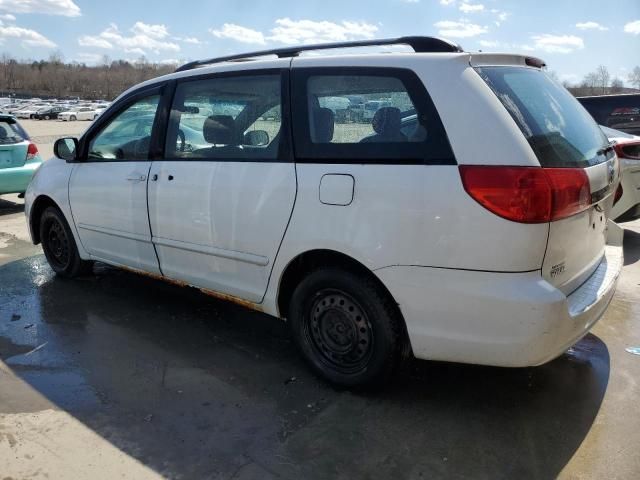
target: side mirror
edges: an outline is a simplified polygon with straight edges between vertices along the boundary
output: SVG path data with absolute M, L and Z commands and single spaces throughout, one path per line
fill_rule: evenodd
M 54 154 L 55 156 L 68 162 L 74 162 L 77 160 L 78 150 L 78 140 L 73 137 L 64 137 L 66 138 L 61 138 L 55 141 L 54 146 Z
M 248 132 L 244 136 L 244 142 L 243 140 L 244 145 L 255 146 L 265 146 L 269 144 L 269 136 L 267 132 L 263 130 L 253 130 Z

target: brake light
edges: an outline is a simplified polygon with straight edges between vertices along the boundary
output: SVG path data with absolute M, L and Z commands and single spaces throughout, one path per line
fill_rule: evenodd
M 544 223 L 565 218 L 585 210 L 591 205 L 590 185 L 585 170 L 578 168 L 552 168 L 503 166 L 478 166 L 464 165 L 459 167 L 464 188 L 471 197 L 490 211 L 509 220 L 522 223 Z
M 34 159 L 38 153 L 38 149 L 36 145 L 33 143 L 29 143 L 27 150 L 27 155 L 26 157 L 27 161 Z
M 640 160 L 640 141 L 632 141 L 630 142 L 618 143 L 614 145 L 614 149 L 618 157 L 621 158 L 636 160 Z

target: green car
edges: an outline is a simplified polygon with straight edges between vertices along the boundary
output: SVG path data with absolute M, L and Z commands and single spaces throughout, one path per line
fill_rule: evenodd
M 0 194 L 15 193 L 24 194 L 33 174 L 42 162 L 36 145 L 30 139 L 27 133 L 11 115 L 0 115 Z

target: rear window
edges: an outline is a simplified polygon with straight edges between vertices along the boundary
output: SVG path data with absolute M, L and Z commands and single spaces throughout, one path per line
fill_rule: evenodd
M 600 152 L 609 142 L 592 117 L 566 89 L 552 80 L 542 71 L 519 67 L 483 67 L 475 69 L 497 96 L 514 120 L 531 146 L 538 159 L 543 167 L 587 167 L 605 161 L 605 156 Z
M 29 138 L 26 133 L 17 123 L 13 123 L 6 121 L 0 120 L 0 145 L 3 145 L 19 143 Z

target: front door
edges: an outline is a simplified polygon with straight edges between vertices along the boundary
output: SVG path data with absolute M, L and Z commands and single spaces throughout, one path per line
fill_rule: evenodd
M 279 69 L 240 74 L 214 76 L 178 82 L 174 97 L 167 134 L 164 160 L 154 162 L 150 171 L 149 194 L 149 212 L 152 234 L 164 276 L 259 303 L 264 296 L 272 266 L 292 211 L 296 192 L 295 168 L 290 156 L 288 122 L 282 99 L 286 97 L 286 69 L 284 76 Z
M 70 179 L 69 194 L 72 213 L 83 247 L 94 259 L 159 274 L 157 259 L 151 239 L 147 207 L 147 182 L 150 168 L 149 149 L 152 129 L 160 97 L 157 93 L 133 101 L 88 139 L 87 159 L 75 165 Z

